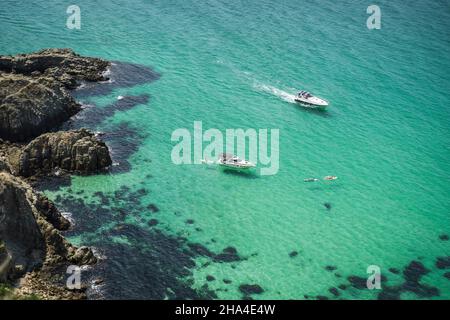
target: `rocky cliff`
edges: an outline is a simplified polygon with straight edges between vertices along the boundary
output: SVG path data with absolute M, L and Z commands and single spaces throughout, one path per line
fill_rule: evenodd
M 104 60 L 96 58 L 80 56 L 70 49 L 55 49 L 45 49 L 34 53 L 26 54 L 21 54 L 13 56 L 0 56 L 0 71 L 37 77 L 52 78 L 64 86 L 69 89 L 74 89 L 80 81 L 102 81 L 107 80 L 103 73 L 111 63 Z
M 67 266 L 93 264 L 97 260 L 90 249 L 86 247 L 76 248 L 65 240 L 60 232 L 69 228 L 70 224 L 49 199 L 31 188 L 24 178 L 32 177 L 37 178 L 57 170 L 78 174 L 94 173 L 111 165 L 111 158 L 107 146 L 86 130 L 46 133 L 54 130 L 78 111 L 80 107 L 70 94 L 70 90 L 75 88 L 81 81 L 97 81 L 106 80 L 103 74 L 110 63 L 100 59 L 81 57 L 69 49 L 47 49 L 35 53 L 12 56 L 0 56 L 0 282 L 6 281 L 10 284 L 20 279 L 20 286 L 13 291 L 16 296 L 36 295 L 44 299 L 76 299 L 85 297 L 83 291 L 71 291 L 66 289 L 64 279 Z
M 46 197 L 36 192 L 22 180 L 2 171 L 0 175 L 0 238 L 3 243 L 3 262 L 7 261 L 3 269 L 2 277 L 9 280 L 17 279 L 28 272 L 32 272 L 27 279 L 40 279 L 40 285 L 57 286 L 49 280 L 42 281 L 43 278 L 47 279 L 50 274 L 54 277 L 53 271 L 66 265 L 73 264 L 81 265 L 95 263 L 96 259 L 91 250 L 84 248 L 76 248 L 66 241 L 59 231 L 68 227 L 69 223 Z M 52 298 L 51 292 L 46 292 L 46 298 Z M 46 290 L 33 285 L 34 290 Z M 60 288 L 56 290 L 64 292 L 64 289 Z M 30 286 L 24 286 L 28 291 Z M 9 256 L 9 261 L 5 258 Z
M 81 57 L 69 49 L 49 49 L 30 54 L 13 56 L 0 56 L 0 138 L 12 141 L 26 141 L 52 129 L 61 124 L 79 111 L 80 107 L 71 96 L 68 89 L 73 89 L 82 81 L 94 81 L 107 80 L 103 75 L 109 65 L 106 61 L 95 58 Z
M 53 133 L 44 134 L 35 139 L 24 148 L 16 158 L 18 163 L 11 162 L 13 167 L 18 174 L 22 176 L 27 177 L 38 174 L 42 174 L 49 173 L 56 169 L 61 169 L 70 172 L 84 174 L 95 173 L 111 165 L 112 163 L 108 148 L 104 142 L 97 140 L 93 134 L 86 130 L 83 129 L 75 131 L 64 131 Z
M 12 141 L 23 141 L 32 138 L 57 126 L 68 119 L 79 111 L 80 107 L 65 89 L 56 81 L 50 78 L 34 78 L 17 74 L 0 74 L 0 138 Z

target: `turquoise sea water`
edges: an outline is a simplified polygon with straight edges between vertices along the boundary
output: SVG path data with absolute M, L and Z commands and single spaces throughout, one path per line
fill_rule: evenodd
M 76 226 L 68 235 L 75 244 L 95 245 L 107 258 L 102 266 L 106 283 L 102 294 L 107 297 L 161 298 L 160 293 L 148 288 L 158 287 L 169 296 L 178 282 L 197 292 L 212 291 L 217 298 L 241 299 L 240 284 L 259 284 L 265 292 L 251 296 L 256 299 L 301 299 L 320 296 L 331 298 L 375 299 L 380 291 L 360 290 L 350 285 L 336 297 L 328 289 L 349 283 L 348 276 L 367 277 L 366 270 L 369 265 L 378 265 L 387 280 L 383 286 L 397 286 L 405 281 L 401 271 L 413 261 L 421 262 L 429 271 L 419 282 L 424 285 L 436 287 L 440 293 L 428 295 L 419 290 L 401 290 L 401 298 L 450 299 L 450 281 L 443 275 L 450 270 L 436 268 L 436 258 L 450 256 L 450 242 L 438 237 L 450 234 L 450 110 L 450 3 L 446 1 L 377 1 L 382 13 L 382 30 L 368 30 L 366 8 L 373 3 L 364 1 L 218 1 L 76 1 L 81 8 L 82 30 L 70 30 L 65 27 L 67 2 L 38 0 L 31 3 L 3 0 L 0 9 L 0 54 L 13 54 L 51 47 L 70 47 L 80 54 L 148 66 L 160 75 L 159 80 L 130 87 L 118 88 L 108 94 L 79 98 L 101 111 L 112 107 L 119 97 L 149 95 L 149 99 L 130 108 L 119 108 L 89 126 L 94 130 L 116 132 L 119 137 L 110 144 L 114 157 L 131 145 L 133 150 L 127 159 L 131 170 L 118 169 L 108 174 L 88 177 L 73 177 L 71 185 L 47 192 L 64 209 L 72 211 Z M 203 128 L 275 128 L 280 130 L 280 171 L 273 176 L 231 174 L 203 166 L 175 166 L 171 160 L 171 133 L 178 128 L 193 130 L 193 121 L 203 121 Z M 296 89 L 306 89 L 332 102 L 327 112 L 311 112 L 291 103 Z M 237 249 L 241 261 L 225 262 L 203 255 L 182 255 L 191 244 L 200 244 L 215 254 L 230 246 Z M 340 176 L 334 183 L 304 183 L 303 178 L 330 175 Z M 124 200 L 117 196 L 127 192 L 132 195 Z M 389 267 L 401 270 L 399 275 L 389 272 Z M 326 270 L 326 266 L 337 267 L 334 271 Z M 71 203 L 60 200 L 71 196 Z M 175 296 L 184 298 L 182 290 Z M 207 281 L 208 274 L 216 280 Z

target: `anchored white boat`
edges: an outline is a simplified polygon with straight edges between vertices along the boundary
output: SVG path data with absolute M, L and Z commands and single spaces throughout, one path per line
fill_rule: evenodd
M 240 158 L 236 156 L 231 154 L 224 153 L 220 155 L 217 163 L 224 168 L 237 169 L 239 170 L 244 169 L 244 170 L 254 168 L 255 166 L 256 165 L 246 160 L 240 159 Z
M 315 96 L 308 92 L 302 90 L 296 95 L 295 100 L 297 102 L 302 104 L 306 104 L 309 107 L 321 108 L 325 108 L 327 107 L 329 103 L 325 100 Z
M 255 164 L 252 163 L 248 161 L 240 159 L 240 158 L 232 154 L 230 154 L 224 153 L 219 155 L 218 161 L 214 161 L 202 160 L 202 162 L 209 165 L 213 165 L 216 164 L 223 168 L 230 169 L 243 170 L 247 170 L 255 167 Z

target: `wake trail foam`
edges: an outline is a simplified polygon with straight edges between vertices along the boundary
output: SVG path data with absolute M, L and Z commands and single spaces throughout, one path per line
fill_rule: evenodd
M 295 95 L 280 89 L 273 86 L 269 85 L 263 83 L 255 77 L 253 73 L 248 71 L 243 71 L 236 67 L 231 63 L 225 60 L 219 59 L 216 62 L 224 65 L 231 69 L 232 73 L 233 72 L 246 82 L 253 82 L 253 87 L 258 90 L 261 91 L 272 94 L 272 95 L 276 96 L 286 102 L 295 104 L 296 103 L 295 99 Z
M 255 84 L 255 88 L 256 88 L 262 91 L 269 93 L 278 97 L 287 102 L 291 103 L 295 103 L 295 95 L 289 93 L 283 90 L 277 88 L 273 86 L 262 84 Z

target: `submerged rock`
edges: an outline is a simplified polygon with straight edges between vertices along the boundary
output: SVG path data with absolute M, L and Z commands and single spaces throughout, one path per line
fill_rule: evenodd
M 43 134 L 28 144 L 21 152 L 17 162 L 9 161 L 18 174 L 25 177 L 29 177 L 34 175 L 50 173 L 56 169 L 62 169 L 71 172 L 85 174 L 97 172 L 111 165 L 112 163 L 108 148 L 105 143 L 98 140 L 93 133 L 83 129 L 82 130 Z

